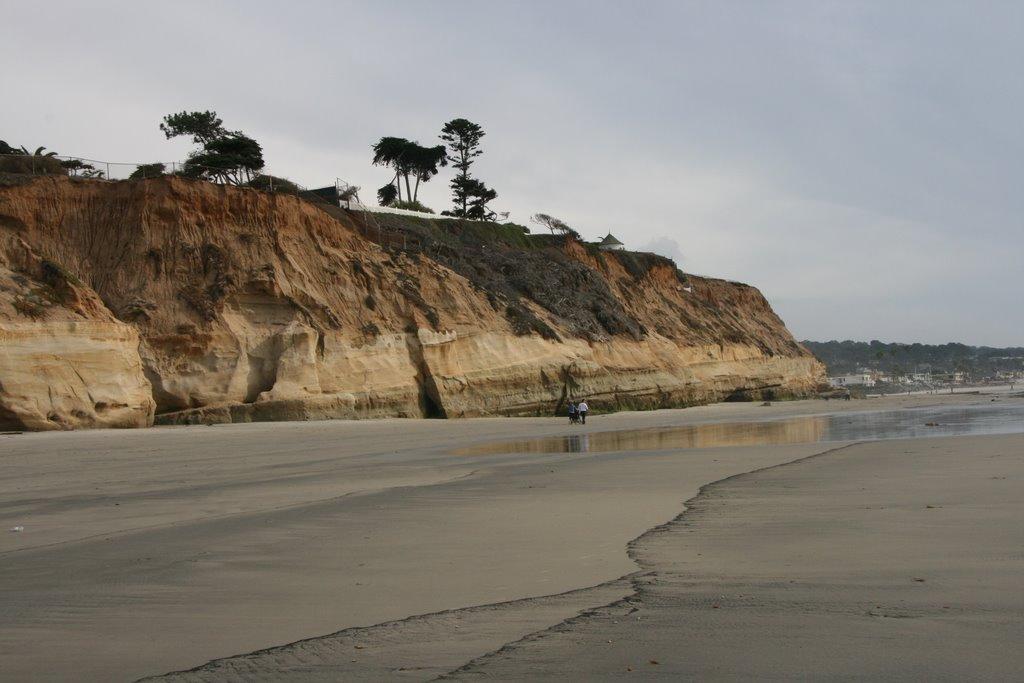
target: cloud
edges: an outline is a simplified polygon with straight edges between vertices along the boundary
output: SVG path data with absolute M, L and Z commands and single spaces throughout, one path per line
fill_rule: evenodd
M 658 237 L 634 248 L 639 251 L 650 252 L 671 258 L 676 264 L 681 269 L 685 268 L 685 259 L 679 244 L 676 240 L 668 237 Z
M 679 258 L 687 270 L 750 282 L 763 290 L 798 337 L 1024 344 L 1024 314 L 1013 293 L 1019 291 L 1024 228 L 1024 129 L 1018 124 L 1024 93 L 1017 66 L 1024 60 L 1024 4 L 987 4 L 984 13 L 967 4 L 923 2 L 624 3 L 579 1 L 496 3 L 249 3 L 239 6 L 183 2 L 155 21 L 150 7 L 125 1 L 87 5 L 55 0 L 45 5 L 9 2 L 0 31 L 0 88 L 10 95 L 0 139 L 99 159 L 146 161 L 182 158 L 189 148 L 184 141 L 165 141 L 155 126 L 163 114 L 186 108 L 217 109 L 227 122 L 262 141 L 271 171 L 310 186 L 331 183 L 337 176 L 371 191 L 388 181 L 389 173 L 369 164 L 371 142 L 389 133 L 431 142 L 446 119 L 461 115 L 481 122 L 488 133 L 475 171 L 501 194 L 495 206 L 522 223 L 539 210 L 560 216 L 592 239 L 611 231 L 628 244 Z M 438 210 L 448 204 L 447 174 L 421 188 L 421 199 Z M 38 35 L 47 35 L 47 49 L 38 50 Z

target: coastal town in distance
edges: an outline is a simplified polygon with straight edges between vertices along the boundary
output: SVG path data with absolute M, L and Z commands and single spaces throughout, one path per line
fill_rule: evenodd
M 1006 386 L 1011 389 L 1024 382 L 1024 348 L 1001 348 L 973 347 L 961 344 L 930 345 L 916 344 L 885 344 L 876 340 L 869 342 L 814 342 L 805 340 L 800 342 L 826 364 L 829 384 L 834 388 L 869 393 L 895 393 L 916 391 L 965 390 L 976 388 Z

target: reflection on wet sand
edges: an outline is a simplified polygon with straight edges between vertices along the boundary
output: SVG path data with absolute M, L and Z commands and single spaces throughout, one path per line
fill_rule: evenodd
M 703 424 L 671 428 L 600 432 L 487 444 L 460 450 L 458 455 L 483 455 L 507 453 L 554 453 L 668 450 L 752 445 L 805 443 L 820 441 L 828 424 L 828 418 L 819 416 L 794 420 L 768 422 Z
M 458 450 L 456 455 L 487 455 L 517 453 L 566 453 L 667 450 L 739 446 L 779 445 L 828 441 L 846 441 L 979 434 L 1015 433 L 1024 431 L 1024 404 L 990 406 L 960 406 L 812 416 L 770 421 L 734 423 L 709 423 L 667 428 L 597 432 L 483 444 Z

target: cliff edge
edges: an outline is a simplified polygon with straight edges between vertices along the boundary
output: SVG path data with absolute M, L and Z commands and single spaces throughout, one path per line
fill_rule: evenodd
M 570 397 L 586 397 L 595 409 L 673 407 L 720 400 L 807 394 L 823 380 L 823 368 L 790 334 L 757 289 L 733 282 L 683 275 L 670 260 L 648 254 L 598 251 L 574 241 L 530 235 L 517 226 L 352 212 L 291 196 L 175 178 L 111 182 L 60 177 L 8 178 L 0 186 L 0 428 L 37 430 L 88 427 L 135 427 L 163 423 L 340 418 L 553 414 Z

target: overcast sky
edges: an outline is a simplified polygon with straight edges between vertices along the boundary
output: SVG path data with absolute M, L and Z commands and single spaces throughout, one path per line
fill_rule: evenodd
M 310 186 L 331 184 L 336 176 L 363 187 L 364 201 L 390 179 L 387 170 L 370 166 L 370 144 L 384 134 L 434 143 L 443 122 L 460 115 L 480 123 L 487 133 L 475 173 L 500 193 L 493 207 L 523 224 L 538 210 L 559 216 L 593 239 L 611 230 L 631 248 L 654 250 L 674 258 L 685 271 L 745 281 L 761 289 L 798 338 L 1024 345 L 1024 2 L 597 2 L 455 2 L 35 2 L 0 0 L 0 140 L 113 162 L 183 159 L 190 144 L 166 141 L 156 126 L 163 114 L 184 109 L 215 109 L 230 128 L 240 129 L 262 142 L 268 171 Z M 438 211 L 448 206 L 448 171 L 420 190 L 421 200 Z

